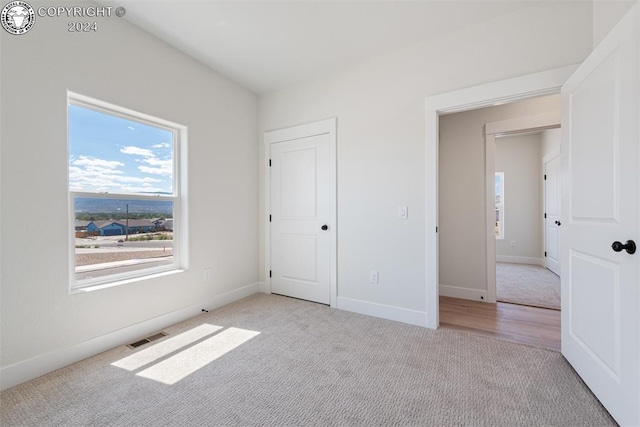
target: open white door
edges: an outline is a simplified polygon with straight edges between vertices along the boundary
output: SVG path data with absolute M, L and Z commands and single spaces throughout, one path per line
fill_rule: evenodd
M 545 206 L 544 225 L 545 257 L 545 267 L 560 276 L 559 228 L 561 224 L 560 219 L 560 199 L 559 170 L 560 156 L 558 155 L 544 162 L 544 202 Z
M 562 209 L 563 220 L 560 228 L 562 271 L 562 353 L 620 425 L 640 425 L 640 287 L 639 278 L 640 252 L 631 254 L 621 247 L 612 248 L 612 242 L 640 241 L 639 218 L 639 125 L 640 121 L 639 98 L 639 41 L 640 11 L 637 3 L 563 86 Z

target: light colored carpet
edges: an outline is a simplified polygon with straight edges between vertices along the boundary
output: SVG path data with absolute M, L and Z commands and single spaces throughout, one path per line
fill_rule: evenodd
M 498 301 L 561 310 L 561 293 L 560 278 L 552 272 L 545 268 L 535 265 L 504 263 L 496 263 L 496 296 Z
M 505 342 L 454 330 L 433 330 L 346 312 L 311 303 L 279 296 L 257 294 L 167 329 L 171 336 L 133 350 L 122 346 L 1 393 L 2 405 L 0 422 L 4 426 L 239 426 L 260 425 L 283 426 L 301 425 L 346 426 L 405 425 L 436 426 L 460 425 L 487 426 L 597 426 L 616 425 L 572 369 L 558 352 Z M 149 348 L 158 348 L 172 338 L 182 339 L 207 325 L 221 326 L 225 329 L 202 338 L 189 348 L 201 348 L 190 355 L 193 360 L 208 354 L 203 349 L 211 339 L 235 328 L 260 333 L 171 386 L 140 375 L 164 363 L 167 374 L 188 364 L 190 359 L 171 366 L 170 361 L 191 350 L 174 348 L 174 352 L 157 361 L 143 360 Z M 142 365 L 131 371 L 111 364 L 126 366 Z M 233 341 L 228 334 L 221 347 Z

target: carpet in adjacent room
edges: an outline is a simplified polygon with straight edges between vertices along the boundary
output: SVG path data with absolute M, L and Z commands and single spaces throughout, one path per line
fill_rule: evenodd
M 546 268 L 536 265 L 505 263 L 496 263 L 496 293 L 497 301 L 560 310 L 561 306 L 560 297 L 561 293 L 560 278 L 555 274 Z

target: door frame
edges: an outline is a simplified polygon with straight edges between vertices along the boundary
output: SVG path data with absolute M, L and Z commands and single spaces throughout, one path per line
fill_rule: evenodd
M 494 210 L 495 200 L 495 142 L 497 137 L 557 128 L 561 126 L 561 111 L 546 113 L 533 116 L 520 117 L 493 122 L 485 123 L 485 146 L 486 214 L 487 280 L 487 303 L 496 303 L 496 265 L 497 261 L 495 231 L 495 214 Z M 546 243 L 546 236 L 543 229 L 543 248 Z
M 563 84 L 576 69 L 578 65 L 564 67 L 459 90 L 428 97 L 425 101 L 426 111 L 426 232 L 426 305 L 427 328 L 437 329 L 439 325 L 439 294 L 438 213 L 438 157 L 439 135 L 439 116 L 447 114 L 466 111 L 513 102 L 526 99 L 559 93 Z
M 330 206 L 329 207 L 330 215 L 328 219 L 330 242 L 330 306 L 335 308 L 337 303 L 337 117 L 323 120 L 264 132 L 264 153 L 265 183 L 264 216 L 265 244 L 264 248 L 265 260 L 264 269 L 266 288 L 267 293 L 271 293 L 271 280 L 270 276 L 271 264 L 271 243 L 270 210 L 271 194 L 270 190 L 271 180 L 270 168 L 271 144 L 322 135 L 328 135 L 330 140 L 329 191 Z

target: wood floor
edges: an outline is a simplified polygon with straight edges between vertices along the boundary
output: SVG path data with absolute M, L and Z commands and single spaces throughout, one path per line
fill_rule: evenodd
M 490 336 L 503 340 L 553 349 L 560 350 L 560 311 L 499 302 L 495 304 L 440 296 L 440 326 L 446 328 L 459 329 Z

